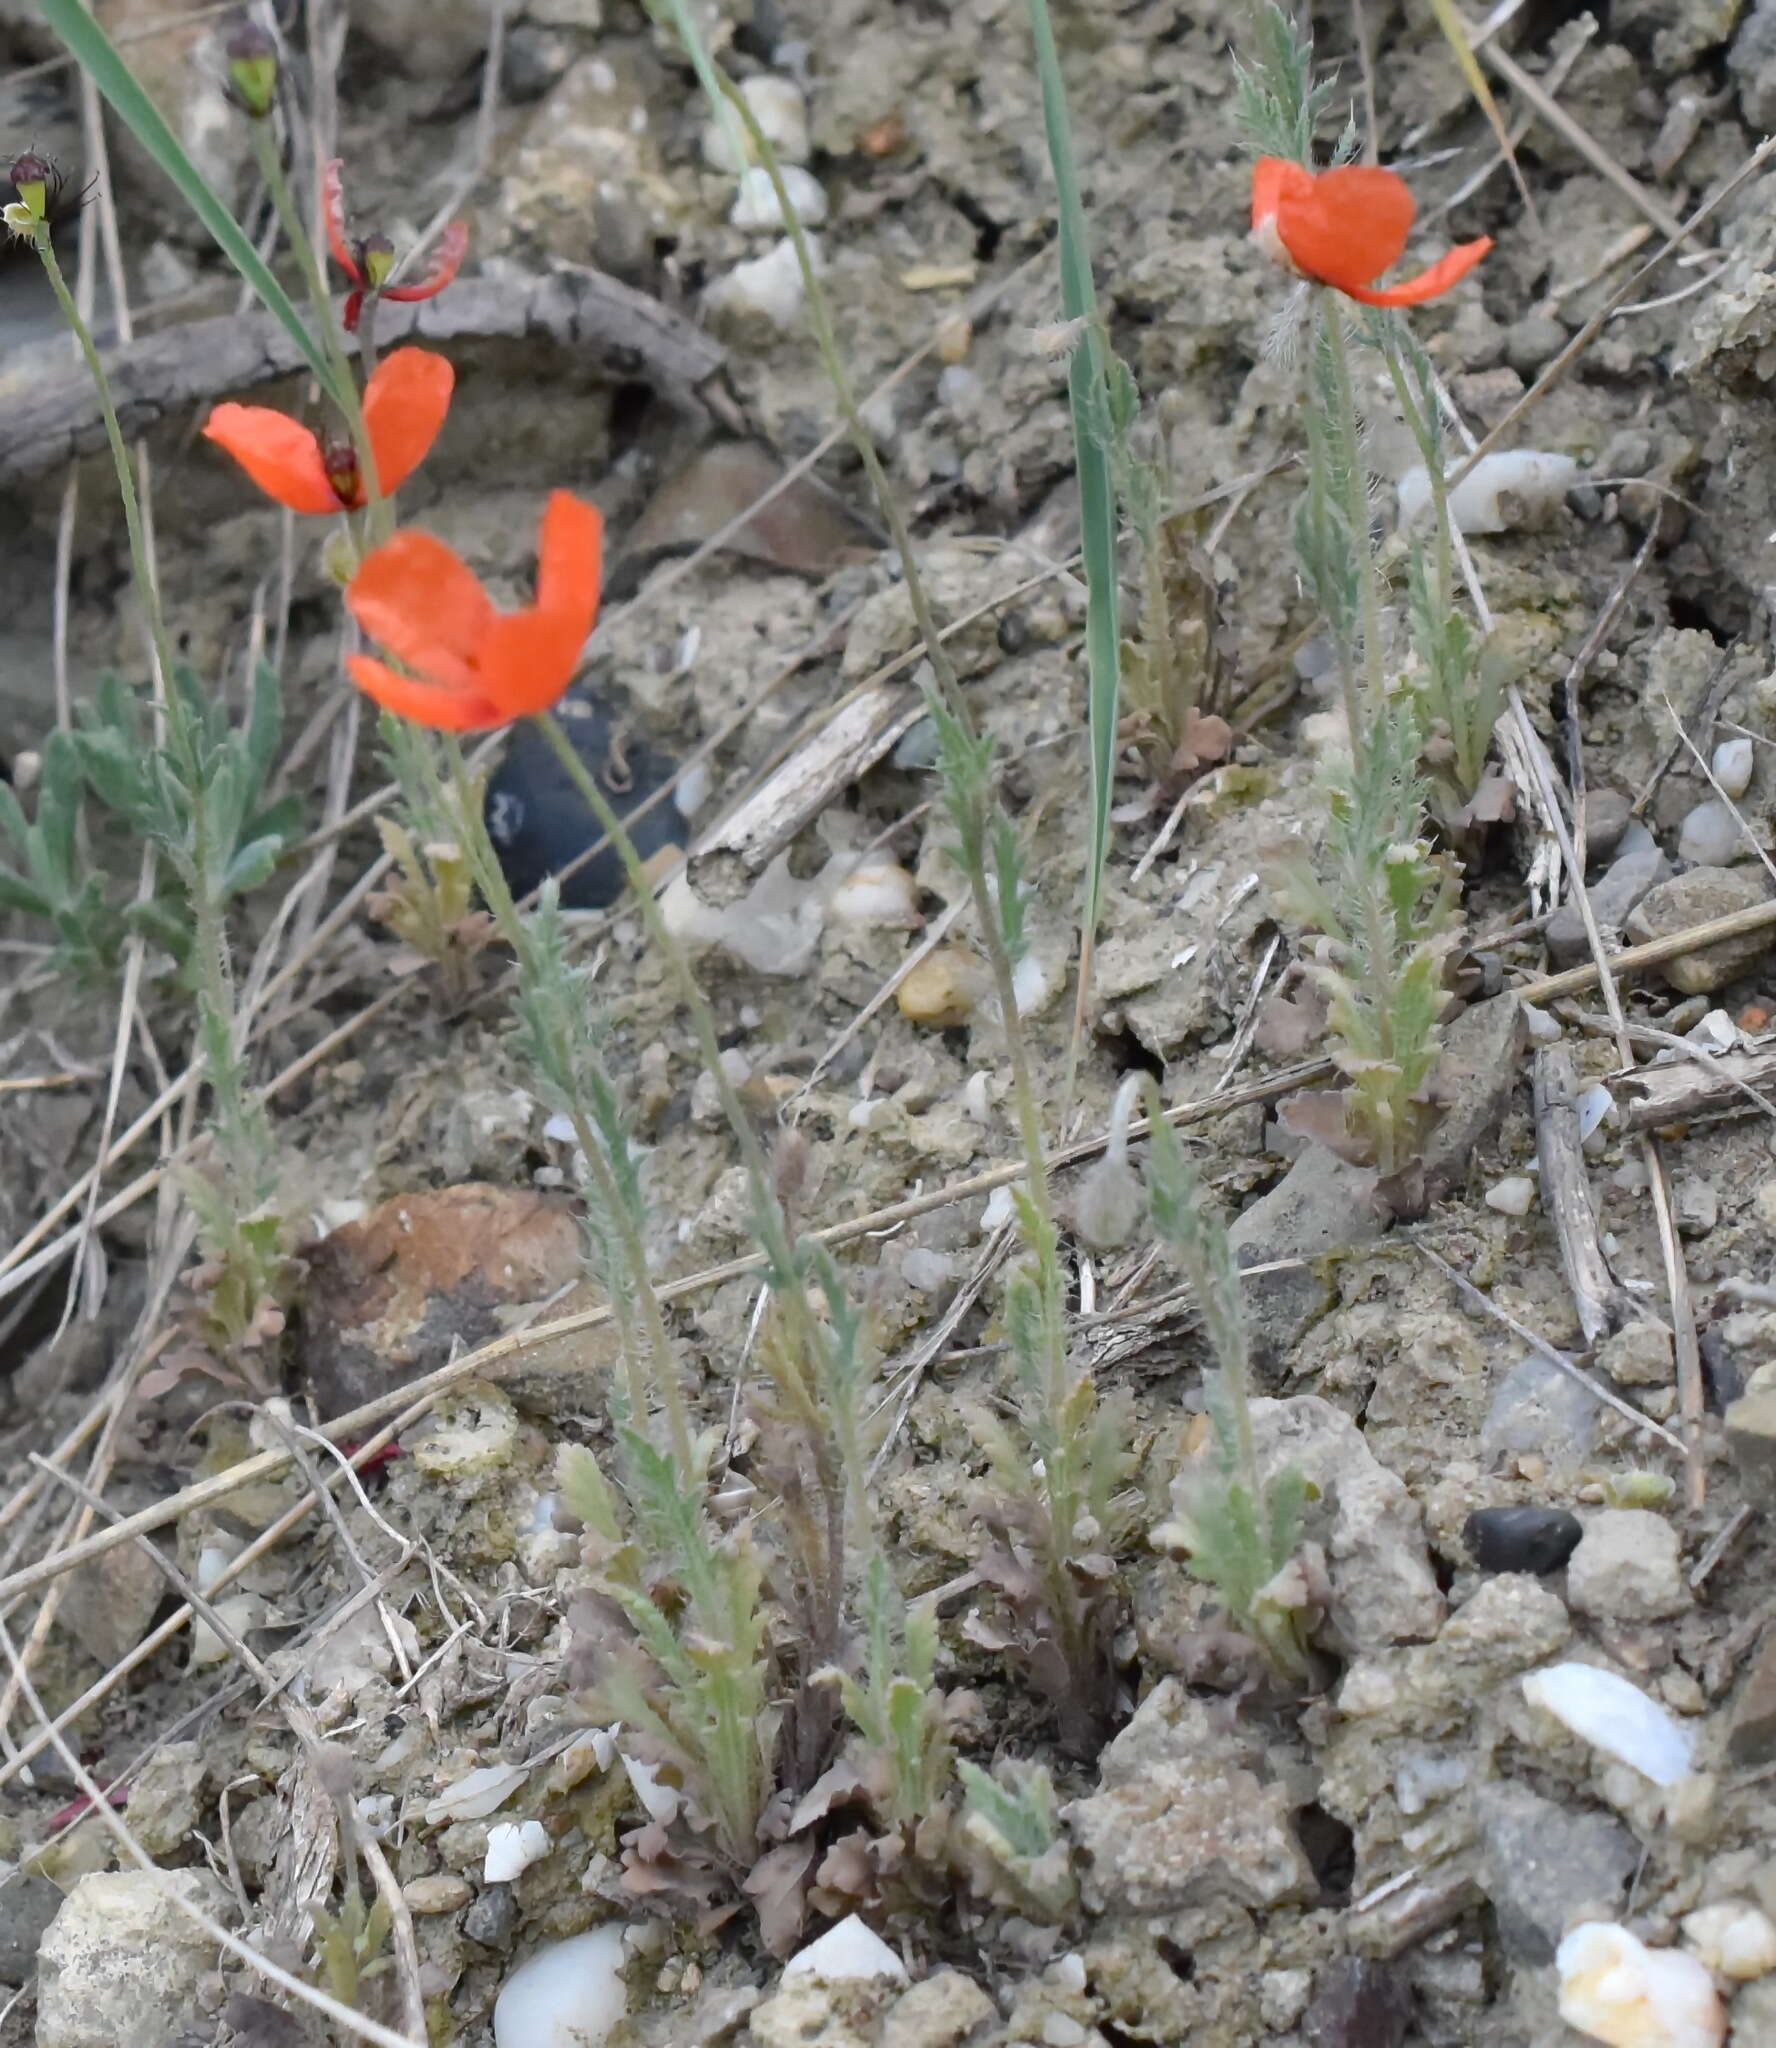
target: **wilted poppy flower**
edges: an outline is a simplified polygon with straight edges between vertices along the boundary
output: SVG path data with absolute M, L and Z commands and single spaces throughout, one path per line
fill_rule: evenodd
M 1264 156 L 1253 167 L 1252 232 L 1272 261 L 1361 302 L 1385 307 L 1419 304 L 1444 293 L 1481 260 L 1493 245 L 1488 236 L 1457 246 L 1417 276 L 1391 287 L 1373 288 L 1373 280 L 1397 261 L 1404 249 L 1416 209 L 1408 187 L 1397 173 L 1374 166 L 1344 165 L 1315 174 L 1295 162 Z
M 470 568 L 446 544 L 419 530 L 403 529 L 367 555 L 347 587 L 344 601 L 361 628 L 413 672 L 404 675 L 372 656 L 347 656 L 346 667 L 354 682 L 386 710 L 439 730 L 487 730 L 551 707 L 567 689 L 596 617 L 600 590 L 602 516 L 598 509 L 563 491 L 552 492 L 541 520 L 535 605 L 513 612 L 499 612 Z
M 325 514 L 362 508 L 369 494 L 351 441 L 342 434 L 322 437 L 292 417 L 270 408 L 225 403 L 212 409 L 203 434 L 226 450 L 269 497 L 299 513 Z M 363 416 L 381 495 L 391 495 L 426 456 L 444 421 L 453 387 L 454 372 L 447 358 L 415 346 L 394 350 L 374 370 L 363 396 Z
M 357 329 L 365 297 L 371 294 L 394 301 L 407 302 L 428 299 L 442 291 L 456 275 L 468 246 L 469 231 L 465 221 L 451 222 L 442 233 L 422 274 L 397 286 L 386 283 L 394 268 L 394 248 L 385 236 L 375 235 L 355 242 L 348 237 L 345 224 L 341 160 L 334 159 L 326 166 L 323 179 L 323 213 L 330 252 L 353 284 L 341 314 L 347 333 Z

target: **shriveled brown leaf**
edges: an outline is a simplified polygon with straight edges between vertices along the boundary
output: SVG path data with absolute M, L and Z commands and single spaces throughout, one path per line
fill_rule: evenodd
M 1370 1163 L 1368 1143 L 1348 1130 L 1343 1094 L 1319 1090 L 1305 1090 L 1285 1098 L 1278 1108 L 1277 1121 L 1291 1135 L 1318 1142 L 1349 1163 L 1359 1165 Z
M 1253 1041 L 1264 1054 L 1286 1062 L 1301 1058 L 1324 1042 L 1328 1006 L 1323 992 L 1314 982 L 1299 982 L 1293 990 L 1273 994 L 1262 1006 Z
M 637 555 L 687 548 L 707 541 L 779 481 L 783 468 L 770 452 L 754 443 L 734 441 L 706 447 L 658 489 L 631 530 L 628 546 Z M 812 478 L 798 478 L 746 521 L 724 545 L 729 550 L 799 574 L 824 576 L 860 552 L 874 552 L 871 537 L 838 499 Z
M 785 1956 L 795 1949 L 807 1917 L 807 1877 L 816 1852 L 812 1843 L 791 1842 L 778 1845 L 761 1856 L 741 1886 L 754 1905 L 764 1946 L 774 1956 Z

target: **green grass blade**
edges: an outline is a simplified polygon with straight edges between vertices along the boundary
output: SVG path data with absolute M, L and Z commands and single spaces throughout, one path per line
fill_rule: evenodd
M 1081 915 L 1081 967 L 1069 1071 L 1076 1062 L 1089 991 L 1090 971 L 1108 850 L 1120 684 L 1115 487 L 1111 456 L 1110 369 L 1107 340 L 1099 315 L 1064 88 L 1047 0 L 1027 0 L 1043 107 L 1047 143 L 1057 194 L 1059 264 L 1063 313 L 1068 322 L 1080 322 L 1080 337 L 1069 363 L 1069 393 L 1081 503 L 1083 559 L 1087 590 L 1088 740 L 1090 783 L 1090 818 Z
M 334 371 L 294 305 L 221 199 L 207 183 L 105 32 L 80 0 L 39 0 L 43 18 L 155 162 L 163 170 L 246 283 L 285 326 L 302 351 L 325 391 L 343 408 L 347 402 Z

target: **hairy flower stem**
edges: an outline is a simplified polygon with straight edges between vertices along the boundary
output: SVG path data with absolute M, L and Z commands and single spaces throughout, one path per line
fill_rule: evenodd
M 1371 523 L 1361 434 L 1341 303 L 1336 292 L 1324 287 L 1320 291 L 1320 317 L 1324 325 L 1334 373 L 1338 410 L 1335 428 L 1345 475 L 1350 542 L 1358 557 L 1361 635 L 1365 677 L 1365 697 L 1349 736 L 1354 757 L 1364 748 L 1367 723 L 1380 715 L 1386 686 L 1381 632 L 1379 587 L 1371 538 Z
M 172 660 L 157 585 L 153 576 L 133 473 L 106 373 L 87 324 L 81 316 L 56 257 L 48 222 L 38 221 L 31 240 L 64 317 L 76 339 L 96 389 L 123 506 L 133 577 L 146 612 L 156 659 L 169 703 L 169 720 L 183 716 L 183 708 L 173 709 Z
M 643 861 L 624 825 L 551 711 L 545 711 L 534 719 L 542 735 L 616 851 L 649 936 L 671 974 L 689 1017 L 705 1071 L 709 1074 L 738 1145 L 758 1214 L 757 1219 L 769 1263 L 781 1274 L 794 1271 L 794 1247 L 788 1222 L 773 1186 L 769 1165 L 747 1112 L 724 1065 L 713 1013 L 677 940 L 666 926 Z M 817 1355 L 818 1342 L 803 1289 L 790 1285 L 781 1293 L 808 1356 Z
M 614 1231 L 653 1358 L 658 1397 L 666 1418 L 673 1458 L 687 1487 L 698 1479 L 690 1427 L 679 1384 L 676 1361 L 641 1237 L 603 1150 L 582 1107 L 576 1102 L 568 1104 L 569 1120 L 604 1213 Z M 525 974 L 527 954 L 533 944 L 488 837 L 471 776 L 458 741 L 453 734 L 445 742 L 459 824 L 474 878 L 501 934 Z M 649 1411 L 630 1344 L 624 1344 L 625 1362 L 634 1426 L 643 1426 Z M 560 1049 L 561 1070 L 568 1071 L 571 1058 L 566 1047 Z
M 879 458 L 839 350 L 828 301 L 807 238 L 785 184 L 777 154 L 749 104 L 725 75 L 715 73 L 727 101 L 738 115 L 769 178 L 800 268 L 812 336 L 849 435 L 864 469 L 896 550 L 916 625 L 945 707 L 964 729 L 972 732 L 972 722 L 922 579 L 910 531 Z M 983 858 L 968 862 L 966 874 L 993 976 L 1007 1043 L 1020 1138 L 1026 1161 L 1031 1198 L 1045 1223 L 1053 1217 L 1040 1113 L 1016 998 L 1013 961 L 1006 945 Z
M 135 479 L 104 364 L 58 263 L 48 223 L 39 221 L 31 238 L 55 297 L 83 355 L 98 397 L 123 508 L 133 578 L 147 617 L 160 683 L 156 697 L 165 718 L 167 739 L 190 791 L 190 846 L 183 859 L 193 918 L 192 972 L 198 999 L 199 1026 L 213 1102 L 213 1121 L 238 1208 L 251 1212 L 269 1193 L 265 1137 L 257 1113 L 247 1102 L 235 1030 L 236 1002 L 208 815 L 201 787 L 202 767 L 190 710 L 174 676 L 170 644 L 149 553 Z

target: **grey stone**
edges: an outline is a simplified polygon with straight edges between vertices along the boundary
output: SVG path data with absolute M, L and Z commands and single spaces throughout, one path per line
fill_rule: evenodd
M 1683 1577 L 1677 1530 L 1661 1516 L 1643 1509 L 1610 1509 L 1592 1515 L 1567 1568 L 1567 1598 L 1574 1610 L 1608 1621 L 1638 1622 L 1665 1618 L 1689 1611 L 1692 1601 Z
M 1760 0 L 1739 29 L 1727 56 L 1728 69 L 1738 83 L 1742 109 L 1749 124 L 1761 134 L 1776 129 L 1776 4 L 1771 0 Z
M 1356 1424 L 1338 1408 L 1316 1396 L 1302 1396 L 1283 1401 L 1258 1400 L 1251 1403 L 1252 1425 L 1259 1462 L 1268 1479 L 1292 1468 L 1308 1481 L 1313 1492 L 1303 1511 L 1303 1534 L 1323 1548 L 1332 1584 L 1327 1627 L 1348 1651 L 1362 1653 L 1404 1641 L 1434 1638 L 1444 1618 L 1444 1603 L 1432 1570 L 1418 1510 L 1403 1482 L 1374 1457 Z
M 1651 889 L 1628 919 L 1626 930 L 1635 943 L 1645 943 L 1766 902 L 1770 894 L 1763 874 L 1751 868 L 1696 867 Z M 1766 927 L 1677 956 L 1659 970 L 1669 985 L 1686 994 L 1708 993 L 1720 988 L 1761 961 L 1772 944 L 1772 928 Z
M 1622 792 L 1608 788 L 1587 789 L 1583 802 L 1587 858 L 1605 862 L 1616 854 L 1633 821 L 1630 798 Z M 1614 475 L 1626 474 L 1626 467 L 1618 465 L 1607 473 Z
M 83 1877 L 66 1897 L 43 1938 L 38 1957 L 37 2048 L 169 2048 L 196 2018 L 195 2001 L 200 1979 L 218 1964 L 220 1950 L 168 1893 L 175 1891 L 217 1920 L 232 1919 L 235 1906 L 226 1885 L 207 1871 L 187 1869 L 174 1872 L 97 1873 Z
M 1489 1466 L 1506 1457 L 1534 1454 L 1543 1457 L 1551 1471 L 1566 1471 L 1578 1466 L 1588 1454 L 1596 1441 L 1598 1408 L 1595 1399 L 1582 1385 L 1538 1355 L 1530 1355 L 1508 1373 L 1494 1395 L 1480 1433 L 1482 1461 Z
M 1594 917 L 1605 937 L 1617 933 L 1648 891 L 1671 876 L 1671 866 L 1646 827 L 1636 821 L 1625 828 L 1610 867 L 1587 891 Z M 1577 964 L 1589 956 L 1589 944 L 1582 916 L 1574 903 L 1562 904 L 1547 921 L 1542 934 L 1551 964 L 1559 969 Z
M 462 1934 L 485 1947 L 501 1951 L 509 1949 L 516 1933 L 520 1915 L 512 1884 L 505 1882 L 496 1882 L 485 1886 L 463 1914 L 460 1924 Z
M 1498 1781 L 1481 1788 L 1476 1802 L 1482 1842 L 1481 1882 L 1493 1905 L 1502 1941 L 1512 1957 L 1537 1967 L 1548 1964 L 1568 1927 L 1588 1918 L 1614 1919 L 1640 1856 L 1639 1845 L 1627 1830 L 1602 1812 L 1570 1810 L 1515 1782 Z
M 1736 859 L 1754 857 L 1756 848 L 1727 803 L 1712 797 L 1701 801 L 1687 813 L 1681 824 L 1678 845 L 1678 858 L 1687 863 L 1710 866 L 1727 866 Z
M 1154 1690 L 1100 1759 L 1100 1791 L 1065 1808 L 1064 1817 L 1084 1860 L 1082 1892 L 1091 1910 L 1150 1914 L 1177 1911 L 1218 1897 L 1260 1909 L 1315 1896 L 1315 1879 L 1290 1822 L 1290 1805 L 1282 1786 L 1265 1783 L 1245 1767 L 1231 1738 L 1218 1728 L 1209 1706 L 1191 1699 L 1179 1682 L 1167 1678 Z
M 945 1968 L 910 1988 L 881 2022 L 880 2048 L 960 2048 L 975 2031 L 997 2015 L 993 2002 L 977 1984 L 957 1970 Z
M 1432 1083 L 1441 1108 L 1426 1140 L 1424 1168 L 1427 1188 L 1432 1198 L 1466 1183 L 1475 1152 L 1493 1135 L 1525 1073 L 1521 1057 L 1525 1036 L 1520 1003 L 1514 995 L 1502 994 L 1468 1006 L 1446 1030 Z
M 201 1797 L 207 1769 L 200 1745 L 194 1742 L 167 1744 L 149 1760 L 130 1787 L 128 1810 L 129 1825 L 144 1849 L 155 1858 L 171 1856 L 200 1824 Z
M 1745 1393 L 1727 1407 L 1724 1418 L 1729 1447 L 1748 1503 L 1763 1510 L 1776 1501 L 1776 1389 Z
M 1727 1754 L 1734 1763 L 1742 1765 L 1762 1764 L 1776 1758 L 1776 1630 L 1769 1630 L 1764 1637 L 1732 1704 L 1726 1739 Z
M 58 1887 L 45 1878 L 13 1868 L 0 1877 L 0 1983 L 18 1986 L 27 1980 L 34 1966 L 41 1937 L 61 1905 L 63 1895 Z
M 1654 1323 L 1632 1323 L 1601 1341 L 1594 1355 L 1598 1366 L 1621 1386 L 1670 1386 L 1674 1379 L 1674 1345 L 1670 1333 Z
M 1260 1276 L 1244 1288 L 1244 1306 L 1254 1359 L 1261 1371 L 1275 1372 L 1284 1365 L 1305 1332 L 1330 1304 L 1330 1286 L 1313 1262 L 1326 1252 L 1372 1244 L 1383 1232 L 1383 1219 L 1372 1198 L 1373 1176 L 1341 1160 L 1318 1144 L 1310 1144 L 1276 1186 L 1242 1212 L 1229 1227 L 1229 1238 L 1238 1264 L 1249 1267 L 1285 1258 L 1310 1262 L 1300 1269 Z

